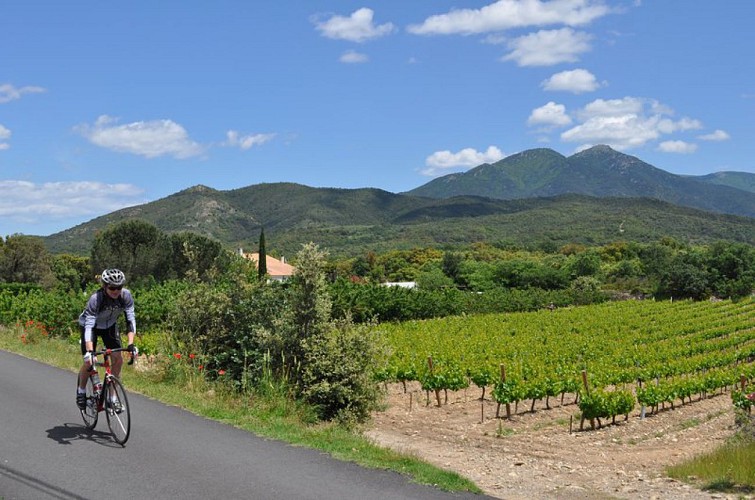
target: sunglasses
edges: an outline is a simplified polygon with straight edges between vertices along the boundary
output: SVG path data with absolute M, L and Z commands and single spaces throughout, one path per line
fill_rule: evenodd
M 113 286 L 109 285 L 107 286 L 108 290 L 113 291 L 122 290 L 123 286 Z

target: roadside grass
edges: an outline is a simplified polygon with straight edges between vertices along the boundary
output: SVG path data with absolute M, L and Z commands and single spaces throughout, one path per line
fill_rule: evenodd
M 705 490 L 722 493 L 729 493 L 747 495 L 755 493 L 755 440 L 740 434 L 712 452 L 692 459 L 682 464 L 668 468 L 666 472 L 669 476 L 685 482 L 692 483 Z
M 340 460 L 353 462 L 366 467 L 396 471 L 421 484 L 432 485 L 442 490 L 481 493 L 480 489 L 471 481 L 454 472 L 443 470 L 412 456 L 377 446 L 359 434 L 359 429 L 350 429 L 331 423 L 316 423 L 312 409 L 289 398 L 286 386 L 271 380 L 257 388 L 240 393 L 221 380 L 209 382 L 197 367 L 185 361 L 165 356 L 153 362 L 149 370 L 124 366 L 121 377 L 128 391 L 139 393 L 167 404 L 178 406 L 198 415 L 246 430 L 257 435 L 323 451 Z M 24 333 L 23 326 L 7 327 L 0 326 L 0 348 L 63 369 L 75 372 L 80 366 L 81 358 L 78 345 L 64 339 L 34 338 L 21 338 Z

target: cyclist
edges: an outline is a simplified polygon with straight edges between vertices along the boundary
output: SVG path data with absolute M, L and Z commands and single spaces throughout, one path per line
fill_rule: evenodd
M 102 287 L 89 297 L 86 307 L 79 317 L 78 321 L 81 333 L 81 351 L 84 358 L 84 362 L 79 372 L 76 404 L 81 409 L 86 408 L 86 383 L 91 371 L 95 369 L 93 364 L 94 358 L 93 353 L 96 349 L 98 336 L 102 337 L 105 347 L 111 349 L 122 347 L 121 340 L 117 324 L 117 319 L 121 312 L 125 314 L 127 327 L 128 349 L 132 356 L 139 354 L 134 342 L 136 328 L 134 302 L 131 292 L 123 287 L 126 280 L 125 274 L 121 270 L 115 269 L 105 269 L 102 273 L 100 279 Z M 115 352 L 111 355 L 113 375 L 119 377 L 123 362 L 121 352 Z M 117 410 L 120 402 L 111 394 L 111 402 Z

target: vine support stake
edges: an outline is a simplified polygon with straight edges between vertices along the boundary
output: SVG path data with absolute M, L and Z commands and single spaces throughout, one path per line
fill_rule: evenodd
M 583 384 L 585 388 L 586 393 L 589 397 L 589 388 L 587 374 L 587 370 L 583 369 L 581 373 L 582 375 Z
M 646 414 L 646 408 L 644 404 L 641 405 L 640 415 L 640 419 L 644 421 Z M 642 389 L 642 379 L 638 379 L 637 383 L 639 389 Z M 691 401 L 691 395 L 690 397 L 690 403 Z
M 431 378 L 433 378 L 434 373 L 433 372 L 434 367 L 433 364 L 432 356 L 428 356 L 428 366 Z M 440 390 L 437 386 L 434 390 L 438 407 L 441 407 Z M 429 404 L 429 390 L 428 392 L 428 406 Z M 432 385 L 436 385 L 435 383 Z
M 588 380 L 587 370 L 583 369 L 581 372 L 583 383 L 585 389 L 585 393 L 588 397 L 590 394 Z M 595 424 L 594 419 L 590 418 L 591 429 L 595 429 Z M 583 424 L 585 419 L 583 414 L 580 425 L 580 430 L 582 430 Z M 600 428 L 600 419 L 598 419 L 598 424 Z
M 506 375 L 505 366 L 504 364 L 500 364 L 501 381 L 504 385 L 506 382 Z M 506 403 L 506 418 L 510 420 L 511 416 L 510 405 L 510 403 Z

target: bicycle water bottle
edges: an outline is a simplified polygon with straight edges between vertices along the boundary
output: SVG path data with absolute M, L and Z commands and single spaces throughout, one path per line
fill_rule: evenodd
M 100 393 L 102 389 L 102 384 L 99 377 L 98 372 L 95 370 L 93 374 L 91 376 L 93 388 L 93 392 L 95 396 L 99 396 Z

